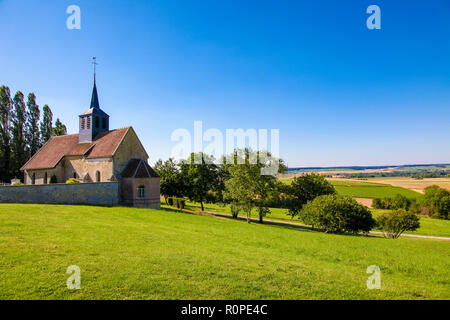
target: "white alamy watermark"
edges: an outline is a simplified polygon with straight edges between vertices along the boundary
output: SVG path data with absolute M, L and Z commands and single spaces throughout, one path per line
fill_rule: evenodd
M 81 28 L 81 10 L 79 6 L 77 5 L 71 5 L 67 7 L 66 12 L 66 13 L 70 15 L 67 19 L 66 21 L 66 25 L 67 29 L 72 30 L 80 30 Z
M 366 22 L 366 25 L 369 30 L 372 30 L 377 29 L 377 30 L 381 29 L 381 10 L 379 6 L 375 5 L 371 5 L 367 8 L 366 12 L 367 14 L 371 14 L 368 18 Z
M 251 128 L 245 130 L 241 128 L 235 129 L 226 129 L 225 134 L 220 130 L 216 128 L 210 128 L 204 131 L 202 121 L 194 121 L 193 130 L 193 135 L 188 129 L 180 128 L 173 131 L 171 135 L 171 141 L 177 143 L 172 149 L 171 157 L 178 160 L 190 159 L 190 154 L 195 153 L 194 163 L 199 164 L 203 161 L 210 162 L 217 164 L 223 164 L 224 160 L 229 164 L 233 164 L 234 160 L 233 154 L 235 150 L 248 148 L 249 150 L 258 150 L 258 157 L 255 155 L 250 157 L 249 162 L 253 164 L 263 161 L 268 165 L 260 172 L 264 175 L 273 175 L 277 173 L 279 168 L 279 157 L 280 153 L 279 136 L 279 129 L 255 129 Z M 196 155 L 204 154 L 212 157 L 210 158 L 203 158 Z M 238 157 L 238 161 L 243 160 Z
M 66 274 L 70 274 L 66 282 L 68 290 L 80 290 L 81 288 L 81 268 L 76 265 L 72 265 L 67 268 Z
M 381 289 L 381 271 L 379 266 L 375 265 L 371 265 L 366 269 L 366 273 L 371 274 L 367 280 L 366 284 L 368 289 L 370 290 L 377 289 Z

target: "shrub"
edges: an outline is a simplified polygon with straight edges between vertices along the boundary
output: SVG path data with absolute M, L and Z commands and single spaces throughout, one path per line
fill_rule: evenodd
M 313 200 L 319 196 L 333 194 L 337 194 L 334 186 L 321 175 L 317 174 L 307 174 L 293 179 L 291 185 L 287 186 L 284 191 L 285 195 L 285 207 L 289 209 L 289 214 L 293 216 L 297 215 L 304 205 L 309 201 Z
M 430 207 L 426 210 L 431 213 L 430 216 L 443 219 L 448 219 L 450 212 L 450 191 L 447 190 L 435 185 L 424 188 L 424 196 L 420 203 L 421 207 Z
M 392 238 L 398 238 L 403 232 L 408 231 L 413 231 L 420 227 L 419 218 L 414 212 L 403 209 L 400 209 L 384 213 L 377 217 L 376 222 L 378 228 L 383 232 L 385 237 Z
M 23 183 L 19 181 L 19 182 L 14 183 L 13 186 L 22 186 L 25 184 Z
M 314 227 L 317 227 L 327 233 L 351 232 L 352 233 L 368 233 L 374 227 L 375 223 L 370 210 L 366 207 L 360 204 L 355 200 L 349 197 L 334 195 L 324 195 L 318 197 L 312 201 L 308 202 L 299 213 L 300 219 L 305 223 Z
M 67 180 L 66 183 L 67 184 L 75 184 L 79 183 L 79 180 L 75 178 L 71 178 Z
M 51 175 L 49 182 L 51 184 L 56 184 L 57 182 L 57 178 L 55 174 Z

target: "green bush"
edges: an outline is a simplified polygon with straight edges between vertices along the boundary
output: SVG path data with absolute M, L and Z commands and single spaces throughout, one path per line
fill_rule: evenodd
M 75 184 L 79 183 L 79 180 L 75 178 L 71 178 L 67 180 L 66 183 L 67 184 Z
M 14 186 L 22 186 L 25 184 L 21 182 L 17 182 L 12 185 Z
M 408 210 L 412 203 L 412 201 L 403 195 L 397 194 L 394 198 L 390 198 L 386 197 L 382 199 L 378 198 L 374 199 L 372 204 L 373 208 L 378 209 L 404 209 Z
M 313 174 L 306 174 L 293 179 L 292 183 L 284 188 L 284 206 L 289 209 L 289 214 L 293 216 L 297 215 L 302 208 L 307 202 L 315 199 L 316 197 L 324 195 L 337 194 L 334 186 L 321 175 L 312 173 Z
M 51 175 L 49 182 L 51 184 L 56 184 L 57 182 L 57 178 L 55 174 Z
M 366 207 L 360 204 L 355 200 L 349 197 L 334 195 L 324 195 L 318 197 L 312 201 L 308 202 L 299 213 L 299 217 L 304 223 L 320 229 L 327 233 L 338 233 L 343 232 L 360 233 L 368 233 L 374 227 L 375 223 L 370 210 Z
M 376 224 L 379 229 L 383 231 L 385 237 L 392 238 L 398 238 L 403 232 L 408 231 L 414 231 L 420 227 L 419 218 L 414 212 L 403 209 L 400 209 L 384 213 L 377 217 Z

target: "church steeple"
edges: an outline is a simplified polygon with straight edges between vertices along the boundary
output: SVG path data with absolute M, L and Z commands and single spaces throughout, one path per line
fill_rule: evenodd
M 91 100 L 90 108 L 80 115 L 79 142 L 91 142 L 95 140 L 97 134 L 104 132 L 109 131 L 109 116 L 104 111 L 100 109 L 98 96 L 96 84 L 96 66 L 97 64 L 95 56 L 93 59 L 94 71 L 94 84 L 92 93 Z
M 94 83 L 92 95 L 91 100 L 90 108 L 100 108 L 99 103 L 97 90 L 96 85 L 95 76 L 94 78 Z

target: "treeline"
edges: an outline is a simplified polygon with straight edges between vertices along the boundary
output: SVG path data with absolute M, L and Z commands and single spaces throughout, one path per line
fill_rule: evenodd
M 52 135 L 63 135 L 67 134 L 66 126 L 58 119 L 53 127 L 53 115 L 49 106 L 45 104 L 42 110 L 42 118 L 39 106 L 36 104 L 36 97 L 34 93 L 29 93 L 25 103 L 25 96 L 21 91 L 17 91 L 12 98 L 10 90 L 7 86 L 0 86 L 0 182 L 9 183 L 11 179 L 16 178 L 23 180 L 23 174 L 20 169 L 36 152 L 40 148 L 49 140 Z
M 374 199 L 372 204 L 375 209 L 385 209 L 396 210 L 401 209 L 412 212 L 416 214 L 441 219 L 448 219 L 450 214 L 450 191 L 442 188 L 436 185 L 425 187 L 423 197 L 416 199 L 409 199 L 402 195 L 397 195 L 392 198 Z

